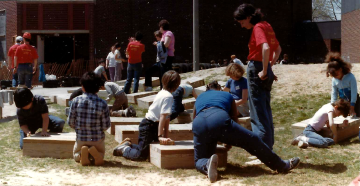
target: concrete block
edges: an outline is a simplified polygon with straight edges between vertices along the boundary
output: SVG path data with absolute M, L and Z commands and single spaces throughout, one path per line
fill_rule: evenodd
M 185 79 L 180 82 L 183 84 L 184 84 L 188 82 L 188 84 L 189 84 L 194 88 L 201 87 L 199 86 L 204 86 L 205 84 L 205 82 L 203 78 L 195 77 L 192 77 Z
M 126 80 L 122 80 L 120 81 L 116 81 L 117 84 L 121 86 L 125 86 Z M 141 80 L 145 79 L 145 77 L 140 77 L 140 81 Z M 133 82 L 132 80 L 132 84 L 133 86 Z
M 153 102 L 156 96 L 157 95 L 150 95 L 152 96 L 148 96 L 140 98 L 137 99 L 137 103 L 139 107 L 144 109 L 148 109 Z M 187 109 L 193 109 L 196 99 L 194 98 L 190 98 L 186 99 L 183 99 L 182 102 L 186 110 Z
M 30 137 L 28 137 L 24 138 L 23 154 L 24 156 L 37 157 L 42 157 L 40 158 L 46 157 L 66 159 L 69 158 L 73 158 L 73 148 L 75 143 L 76 137 L 76 133 L 72 132 L 73 133 L 50 133 L 50 137 L 44 137 L 39 133 L 35 134 Z
M 193 109 L 190 109 L 186 110 L 184 112 L 180 113 L 178 117 L 173 120 L 174 123 L 191 123 L 193 120 Z
M 356 118 L 346 117 L 348 118 L 341 117 L 338 117 L 334 118 L 334 123 L 339 126 L 337 129 L 336 134 L 338 137 L 335 143 L 342 141 L 351 137 L 359 135 L 360 118 Z M 301 134 L 306 127 L 309 123 L 310 119 L 309 119 L 293 124 L 292 125 L 292 129 L 293 137 L 296 137 Z M 324 126 L 320 132 L 321 136 L 333 138 L 331 130 Z M 350 124 L 346 127 L 342 128 L 342 124 L 345 119 L 347 119 L 349 123 Z
M 152 91 L 148 92 L 141 92 L 129 94 L 126 95 L 129 103 L 132 103 L 137 104 L 137 99 L 139 98 L 146 97 L 148 96 L 157 94 L 157 92 L 155 91 Z
M 156 166 L 163 169 L 168 169 L 191 168 L 195 168 L 194 155 L 194 145 L 193 141 L 189 140 L 190 141 L 175 141 L 175 145 L 170 145 L 150 144 L 150 162 Z M 216 153 L 219 157 L 218 166 L 221 167 L 225 167 L 227 163 L 227 151 L 223 145 L 217 145 Z
M 152 87 L 155 87 L 160 86 L 160 81 L 159 77 L 152 77 Z M 139 82 L 139 90 L 145 90 L 145 79 L 141 80 Z
M 140 123 L 144 118 L 125 117 L 110 117 L 111 125 L 111 126 L 108 131 L 110 134 L 115 135 L 115 126 L 118 125 L 134 125 L 138 126 Z
M 66 94 L 68 95 L 59 95 L 56 97 L 57 101 L 57 105 L 58 104 L 62 106 L 69 107 L 69 104 L 68 103 L 70 99 L 70 94 Z
M 123 141 L 124 139 L 129 138 L 130 138 L 132 143 L 137 144 L 138 144 L 139 129 L 139 125 L 119 125 L 115 126 L 115 140 L 119 142 L 119 143 Z M 176 141 L 183 140 L 192 140 L 193 138 L 192 128 L 192 124 L 170 124 L 169 127 L 169 138 Z

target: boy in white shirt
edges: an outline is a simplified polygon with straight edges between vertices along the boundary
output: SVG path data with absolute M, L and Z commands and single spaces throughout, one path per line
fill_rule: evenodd
M 162 78 L 163 88 L 156 96 L 145 117 L 139 124 L 139 137 L 138 144 L 133 144 L 128 140 L 123 141 L 121 144 L 114 148 L 113 155 L 116 156 L 122 156 L 129 159 L 134 160 L 143 160 L 147 158 L 149 154 L 149 147 L 150 143 L 158 141 L 163 144 L 172 141 L 168 136 L 171 110 L 173 102 L 173 96 L 171 93 L 179 87 L 181 79 L 178 73 L 172 70 L 165 72 Z

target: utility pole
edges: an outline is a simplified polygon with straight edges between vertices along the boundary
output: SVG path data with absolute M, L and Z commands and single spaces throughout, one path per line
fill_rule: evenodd
M 199 0 L 193 0 L 193 71 L 199 70 L 199 33 L 199 17 L 198 10 Z

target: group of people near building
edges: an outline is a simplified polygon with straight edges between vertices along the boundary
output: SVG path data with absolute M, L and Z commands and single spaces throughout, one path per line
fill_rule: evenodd
M 216 182 L 218 175 L 217 171 L 218 157 L 215 152 L 218 141 L 222 142 L 229 149 L 233 146 L 240 147 L 244 149 L 271 169 L 281 173 L 289 172 L 300 164 L 300 159 L 297 157 L 286 160 L 281 159 L 273 150 L 274 140 L 274 126 L 270 101 L 270 93 L 273 82 L 278 77 L 272 72 L 272 67 L 277 60 L 281 52 L 281 47 L 270 24 L 263 20 L 263 13 L 250 4 L 241 4 L 234 13 L 234 18 L 244 28 L 253 30 L 249 43 L 249 52 L 247 70 L 247 78 L 243 77 L 245 70 L 242 66 L 236 63 L 229 64 L 226 68 L 225 74 L 230 77 L 223 91 L 220 85 L 215 80 L 206 86 L 207 91 L 199 95 L 194 95 L 196 99 L 193 116 L 194 152 L 195 167 L 200 172 L 207 175 L 211 182 Z M 138 144 L 134 144 L 127 138 L 113 149 L 113 156 L 121 156 L 133 160 L 144 160 L 148 157 L 150 143 L 159 141 L 162 145 L 173 141 L 168 137 L 170 120 L 176 118 L 180 112 L 184 111 L 181 103 L 182 97 L 187 96 L 193 91 L 191 86 L 181 84 L 181 78 L 177 72 L 169 69 L 174 53 L 170 52 L 164 61 L 163 54 L 165 50 L 169 51 L 174 41 L 173 34 L 168 33 L 168 22 L 163 20 L 159 23 L 160 31 L 154 33 L 159 42 L 154 43 L 158 48 L 158 62 L 166 69 L 160 77 L 162 88 L 157 94 L 144 119 L 140 122 Z M 73 152 L 75 161 L 79 162 L 83 165 L 89 165 L 93 160 L 95 165 L 102 165 L 105 151 L 105 136 L 104 131 L 110 127 L 110 111 L 106 102 L 97 96 L 99 89 L 104 86 L 104 81 L 95 72 L 88 72 L 81 77 L 82 94 L 72 99 L 67 123 L 76 131 L 76 141 Z M 292 144 L 303 148 L 309 145 L 316 147 L 326 147 L 334 143 L 333 139 L 323 137 L 318 133 L 325 124 L 333 131 L 337 128 L 333 121 L 335 116 L 360 115 L 359 102 L 355 77 L 351 72 L 351 65 L 341 59 L 340 54 L 330 53 L 325 61 L 328 62 L 327 75 L 332 76 L 332 86 L 331 103 L 325 105 L 315 114 L 302 134 L 293 140 Z M 65 122 L 49 115 L 45 101 L 41 96 L 33 95 L 29 89 L 23 88 L 15 91 L 15 101 L 18 111 L 21 139 L 29 134 L 33 134 L 38 128 L 42 128 L 42 135 L 47 136 L 47 130 L 61 132 Z M 123 99 L 122 93 L 129 93 L 132 78 L 136 78 L 133 92 L 137 92 L 137 84 L 142 65 L 140 56 L 144 49 L 141 43 L 142 35 L 138 32 L 128 45 L 127 52 L 129 56 L 128 75 L 124 90 L 120 90 L 115 87 L 106 89 L 115 89 L 109 91 Z M 238 124 L 238 117 L 250 115 L 252 132 Z M 111 67 L 110 62 L 105 65 L 116 69 L 112 63 Z

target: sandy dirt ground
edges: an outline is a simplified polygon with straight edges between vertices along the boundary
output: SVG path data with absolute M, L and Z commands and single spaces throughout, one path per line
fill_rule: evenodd
M 3 180 L 0 179 L 0 185 L 208 185 L 210 184 L 204 175 L 199 173 L 196 175 L 189 177 L 184 177 L 178 178 L 174 177 L 164 176 L 159 173 L 140 173 L 136 175 L 131 174 L 127 174 L 119 169 L 117 173 L 83 174 L 71 171 L 67 171 L 52 169 L 44 171 L 24 170 L 15 174 L 11 174 Z M 314 64 L 312 65 L 277 65 L 273 67 L 274 72 L 278 77 L 279 81 L 274 83 L 273 90 L 273 97 L 276 99 L 298 95 L 303 95 L 323 93 L 331 93 L 331 78 L 327 78 L 324 71 L 326 67 L 326 64 Z M 223 75 L 225 68 L 221 68 L 198 71 L 190 75 L 186 74 L 181 76 L 196 76 L 205 78 L 209 76 L 214 76 L 214 79 L 224 80 L 227 77 Z M 212 185 L 241 185 L 241 178 L 239 179 L 231 179 L 221 180 Z M 355 64 L 352 71 L 358 80 L 360 80 L 360 64 Z

